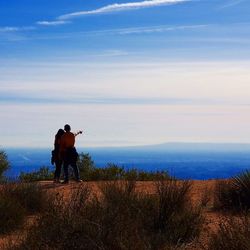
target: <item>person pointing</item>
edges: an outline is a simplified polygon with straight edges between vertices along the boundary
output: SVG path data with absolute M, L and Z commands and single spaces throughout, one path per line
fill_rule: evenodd
M 64 127 L 65 133 L 62 135 L 60 145 L 60 155 L 63 161 L 64 177 L 64 179 L 63 184 L 67 184 L 69 181 L 69 176 L 68 169 L 70 165 L 73 169 L 76 181 L 78 182 L 82 182 L 79 175 L 79 170 L 76 163 L 78 158 L 78 154 L 75 148 L 75 138 L 78 134 L 82 134 L 82 131 L 79 131 L 79 132 L 75 134 L 71 132 L 71 128 L 69 124 L 66 124 Z

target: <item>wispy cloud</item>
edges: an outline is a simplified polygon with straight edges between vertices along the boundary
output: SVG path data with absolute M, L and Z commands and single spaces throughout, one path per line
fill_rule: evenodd
M 232 7 L 242 3 L 243 2 L 245 2 L 245 0 L 232 0 L 227 3 L 219 7 L 219 9 L 222 9 Z
M 0 32 L 2 33 L 13 32 L 24 31 L 28 31 L 36 29 L 34 26 L 28 26 L 16 27 L 10 26 L 6 26 L 4 27 L 0 27 Z
M 126 97 L 128 98 L 120 97 L 93 97 L 81 98 L 73 97 L 75 98 L 69 97 L 53 97 L 37 96 L 34 92 L 33 95 L 34 96 L 28 95 L 8 94 L 0 94 L 0 104 L 15 103 L 42 104 L 46 103 L 47 104 L 97 104 L 108 105 L 112 104 L 131 105 L 213 105 L 224 104 L 222 100 L 199 98 L 201 99 L 191 98 L 172 98 L 168 97 L 164 98 L 140 98 Z
M 192 1 L 194 0 L 147 0 L 145 1 L 138 2 L 120 3 L 111 4 L 100 8 L 92 10 L 75 12 L 66 14 L 59 16 L 54 20 L 49 21 L 47 20 L 38 21 L 37 20 L 36 25 L 45 26 L 55 26 L 64 25 L 70 23 L 69 19 L 71 19 L 87 15 L 92 15 L 109 13 L 113 12 L 124 11 L 128 10 L 146 8 L 159 6 L 166 5 L 171 5 Z M 33 26 L 27 27 L 12 27 L 6 26 L 8 27 L 0 27 L 0 32 L 5 32 L 26 31 L 35 29 L 37 28 Z M 137 33 L 140 31 L 136 31 L 133 33 Z M 243 0 L 239 0 L 237 1 L 241 1 Z
M 24 36 L 18 40 L 16 41 L 23 40 L 62 40 L 66 39 L 79 38 L 87 36 L 97 36 L 118 35 L 122 36 L 131 35 L 148 34 L 155 33 L 163 33 L 177 31 L 188 30 L 203 29 L 211 25 L 207 24 L 201 24 L 199 25 L 186 25 L 180 26 L 182 25 L 172 26 L 166 25 L 154 26 L 132 27 L 117 29 L 98 30 L 86 31 L 73 32 L 65 33 L 56 33 L 48 35 L 37 35 L 30 37 L 26 37 Z M 108 52 L 109 56 L 110 54 L 114 56 L 119 55 L 127 55 L 127 52 L 122 51 L 118 50 L 109 50 Z M 104 55 L 108 54 L 106 52 L 105 50 Z
M 57 26 L 66 24 L 70 23 L 70 21 L 58 20 L 54 21 L 38 21 L 36 24 L 44 26 Z
M 147 8 L 152 7 L 165 5 L 176 4 L 186 2 L 192 0 L 148 0 L 146 1 L 137 2 L 121 3 L 117 3 L 109 5 L 96 9 L 92 10 L 75 12 L 59 16 L 58 19 L 61 20 L 65 20 L 83 16 L 88 15 L 92 15 L 108 13 L 113 12 L 124 11 L 134 9 Z
M 174 31 L 178 30 L 195 29 L 200 28 L 204 28 L 208 26 L 209 25 L 188 25 L 184 26 L 159 26 L 143 27 L 133 28 L 121 29 L 116 31 L 117 33 L 122 35 L 131 34 L 149 33 L 162 32 Z

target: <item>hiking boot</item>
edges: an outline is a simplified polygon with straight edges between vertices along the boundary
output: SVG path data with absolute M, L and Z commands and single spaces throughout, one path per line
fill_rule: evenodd
M 55 179 L 54 178 L 53 183 L 58 184 L 56 183 L 60 183 L 60 180 L 59 179 Z
M 76 182 L 81 183 L 84 181 L 80 179 L 79 179 L 77 180 L 76 181 Z
M 69 181 L 63 180 L 65 181 L 61 182 L 61 184 L 69 184 Z

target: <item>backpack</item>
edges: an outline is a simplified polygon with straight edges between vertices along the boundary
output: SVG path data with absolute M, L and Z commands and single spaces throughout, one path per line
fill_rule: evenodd
M 54 165 L 56 158 L 56 154 L 55 150 L 52 150 L 51 153 L 51 164 Z

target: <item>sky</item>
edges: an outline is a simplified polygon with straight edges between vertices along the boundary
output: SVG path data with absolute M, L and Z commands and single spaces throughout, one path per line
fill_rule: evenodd
M 54 134 L 68 122 L 74 131 L 83 130 L 84 134 L 77 138 L 77 147 L 145 145 L 169 142 L 211 142 L 246 143 L 250 141 L 250 0 L 101 0 L 52 0 L 0 0 L 0 131 L 0 147 L 53 147 Z

